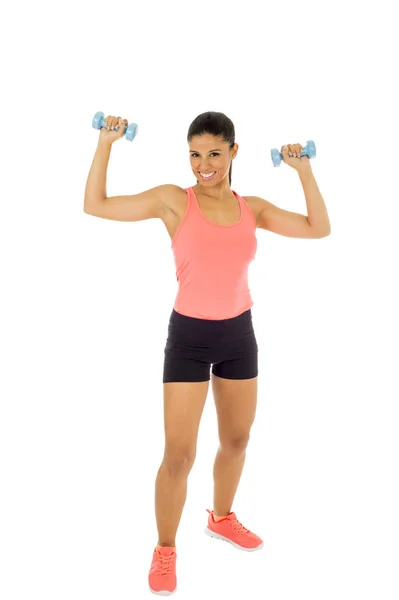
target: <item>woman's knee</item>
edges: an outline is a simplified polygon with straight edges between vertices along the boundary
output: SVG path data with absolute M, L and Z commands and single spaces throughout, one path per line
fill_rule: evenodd
M 166 445 L 163 461 L 163 464 L 170 476 L 175 477 L 188 475 L 195 461 L 195 450 L 184 446 L 174 445 Z
M 220 446 L 223 452 L 227 453 L 231 455 L 240 455 L 246 451 L 249 441 L 250 437 L 249 433 L 245 433 L 232 435 L 230 436 L 225 436 L 220 439 Z

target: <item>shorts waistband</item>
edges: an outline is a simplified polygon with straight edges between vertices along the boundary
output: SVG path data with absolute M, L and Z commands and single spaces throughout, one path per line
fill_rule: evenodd
M 252 319 L 252 312 L 250 308 L 239 315 L 226 319 L 217 320 L 211 319 L 205 319 L 197 318 L 185 315 L 178 313 L 173 307 L 171 317 L 175 320 L 183 321 L 188 325 L 196 326 L 201 327 L 212 327 L 216 328 L 225 324 L 231 324 L 233 325 L 242 321 L 245 322 Z

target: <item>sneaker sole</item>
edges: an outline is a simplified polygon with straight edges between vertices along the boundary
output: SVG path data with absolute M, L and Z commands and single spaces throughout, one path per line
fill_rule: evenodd
M 247 552 L 251 552 L 259 550 L 263 548 L 264 547 L 264 543 L 263 542 L 258 546 L 254 548 L 246 548 L 237 544 L 231 540 L 221 535 L 214 532 L 207 527 L 206 527 L 204 531 L 208 536 L 228 542 L 236 548 Z
M 169 596 L 175 593 L 176 591 L 176 589 L 173 591 L 172 592 L 168 591 L 155 591 L 150 588 L 152 587 L 149 587 L 150 591 L 154 594 L 164 596 Z

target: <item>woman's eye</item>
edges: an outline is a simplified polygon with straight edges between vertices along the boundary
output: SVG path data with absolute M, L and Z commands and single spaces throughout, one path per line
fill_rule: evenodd
M 216 153 L 212 153 L 211 156 L 213 155 L 218 156 L 219 156 L 219 153 L 215 152 Z M 198 156 L 195 152 L 193 155 L 192 153 L 192 157 L 195 158 Z

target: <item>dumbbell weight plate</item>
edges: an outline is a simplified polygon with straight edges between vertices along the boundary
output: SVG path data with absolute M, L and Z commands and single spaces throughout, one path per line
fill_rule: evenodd
M 94 117 L 92 123 L 92 127 L 98 130 L 100 130 L 104 122 L 104 118 L 105 116 L 103 112 L 97 112 Z
M 132 141 L 137 134 L 138 132 L 138 128 L 137 124 L 133 123 L 130 123 L 127 128 L 125 134 L 126 140 L 131 141 Z
M 281 156 L 280 151 L 279 153 L 278 149 L 275 148 L 271 150 L 271 156 L 273 164 L 276 167 L 280 165 L 282 159 Z

